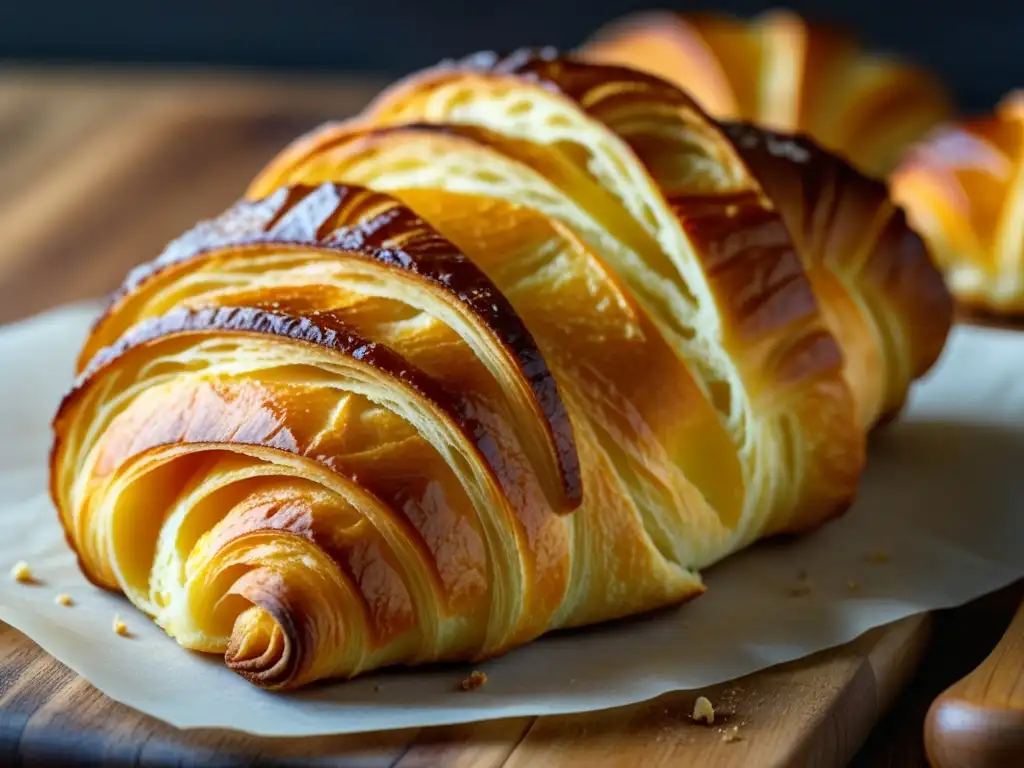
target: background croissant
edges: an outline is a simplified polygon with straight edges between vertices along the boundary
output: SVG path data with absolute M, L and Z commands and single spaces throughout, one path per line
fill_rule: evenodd
M 677 603 L 704 591 L 697 571 L 763 536 L 815 526 L 849 506 L 864 462 L 866 430 L 897 411 L 910 385 L 939 355 L 951 322 L 951 299 L 924 248 L 881 187 L 805 141 L 712 121 L 684 92 L 633 70 L 566 60 L 546 51 L 447 62 L 394 85 L 352 122 L 327 125 L 291 145 L 255 179 L 244 202 L 172 243 L 159 258 L 131 273 L 81 351 L 78 381 L 56 415 L 51 494 L 86 575 L 97 584 L 123 593 L 187 648 L 226 654 L 226 664 L 257 685 L 280 689 L 391 665 L 494 656 L 554 629 L 589 624 Z
M 687 90 L 710 114 L 721 119 L 748 121 L 781 132 L 805 133 L 826 148 L 843 156 L 864 172 L 885 179 L 908 147 L 935 125 L 953 116 L 952 98 L 940 81 L 929 73 L 906 62 L 864 50 L 848 31 L 827 24 L 810 22 L 789 11 L 775 10 L 747 19 L 711 13 L 646 12 L 625 17 L 599 30 L 580 52 L 591 61 L 631 66 L 664 78 Z
M 994 114 L 944 125 L 934 130 L 908 154 L 892 176 L 893 196 L 905 206 L 916 229 L 926 238 L 957 299 L 966 306 L 1003 314 L 1024 315 L 1024 90 L 1009 93 L 997 107 Z

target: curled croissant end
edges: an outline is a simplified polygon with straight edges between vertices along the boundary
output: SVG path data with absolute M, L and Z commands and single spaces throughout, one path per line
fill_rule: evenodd
M 726 124 L 727 133 L 785 221 L 831 330 L 844 350 L 846 377 L 857 401 L 861 424 L 866 430 L 893 417 L 905 401 L 911 384 L 929 370 L 943 349 L 953 320 L 953 301 L 946 283 L 920 237 L 909 226 L 903 211 L 892 201 L 884 183 L 863 175 L 839 157 L 821 149 L 810 139 L 770 131 L 745 124 Z
M 686 90 L 716 118 L 748 122 L 786 133 L 806 133 L 831 151 L 837 152 L 865 172 L 883 179 L 893 168 L 907 147 L 952 114 L 952 99 L 935 76 L 903 62 L 864 51 L 852 35 L 833 26 L 809 22 L 789 11 L 770 11 L 746 20 L 718 14 L 643 13 L 616 21 L 599 31 L 580 51 L 586 60 L 630 66 L 660 76 Z
M 993 115 L 941 126 L 910 151 L 893 176 L 891 184 L 894 196 L 905 208 L 912 224 L 926 240 L 959 302 L 965 306 L 998 314 L 1024 315 L 1024 90 L 1006 95 Z
M 421 629 L 428 649 L 439 643 L 437 626 L 448 612 L 479 611 L 477 626 L 459 639 L 475 652 L 500 647 L 517 633 L 541 631 L 508 606 L 503 620 L 488 621 L 490 598 L 506 603 L 533 592 L 540 606 L 557 606 L 567 575 L 564 530 L 527 474 L 511 434 L 496 444 L 485 401 L 471 409 L 399 354 L 350 332 L 330 313 L 290 315 L 249 308 L 180 309 L 140 323 L 98 355 L 58 415 L 54 490 L 65 526 L 86 574 L 100 586 L 121 589 L 184 646 L 224 652 L 231 667 L 266 687 L 292 687 L 323 676 L 352 673 L 385 642 Z M 505 576 L 500 584 L 487 588 L 488 555 Z M 471 517 L 472 509 L 487 510 L 491 521 Z M 168 379 L 158 369 L 181 367 Z

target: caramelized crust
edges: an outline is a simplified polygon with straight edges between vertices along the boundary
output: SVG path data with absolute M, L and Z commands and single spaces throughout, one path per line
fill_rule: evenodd
M 740 375 L 761 389 L 750 392 L 752 400 L 763 410 L 771 398 L 787 397 L 779 431 L 782 439 L 773 445 L 782 464 L 803 460 L 809 466 L 787 515 L 775 514 L 762 521 L 761 535 L 802 530 L 820 524 L 825 517 L 841 513 L 855 494 L 865 450 L 862 432 L 846 429 L 851 415 L 850 392 L 839 374 L 843 358 L 835 340 L 820 321 L 817 304 L 805 287 L 805 276 L 786 229 L 778 215 L 744 195 L 734 196 L 675 198 L 674 203 L 687 234 L 696 247 L 712 286 L 723 306 L 723 335 L 728 349 L 745 348 Z M 782 327 L 788 331 L 784 343 L 773 343 L 771 335 Z M 771 481 L 761 477 L 761 488 Z
M 939 127 L 909 153 L 892 178 L 893 195 L 905 208 L 912 223 L 926 240 L 958 300 L 966 306 L 997 314 L 1024 315 L 1024 90 L 1006 95 L 993 114 Z
M 880 178 L 887 176 L 911 144 L 953 113 L 952 99 L 937 79 L 917 66 L 863 50 L 852 35 L 831 25 L 808 22 L 792 12 L 776 10 L 744 20 L 720 14 L 647 13 L 626 17 L 600 30 L 579 53 L 588 61 L 632 67 L 658 76 L 686 90 L 715 118 L 752 123 L 778 132 L 807 134 L 831 151 L 849 160 L 861 171 Z

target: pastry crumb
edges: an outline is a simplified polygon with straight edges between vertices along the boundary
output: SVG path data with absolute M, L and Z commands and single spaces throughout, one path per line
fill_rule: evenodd
M 801 583 L 789 590 L 790 597 L 802 597 L 811 593 L 811 586 L 805 583 Z
M 703 696 L 699 696 L 695 701 L 692 715 L 692 719 L 696 722 L 705 722 L 708 726 L 713 725 L 714 721 L 714 709 L 709 699 Z
M 73 605 L 73 600 L 67 593 L 61 593 L 56 595 L 54 599 L 55 603 L 65 607 L 69 607 Z
M 115 634 L 124 637 L 130 637 L 130 633 L 125 622 L 121 619 L 119 615 L 115 614 L 112 624 L 112 629 Z
M 36 580 L 27 562 L 22 560 L 15 563 L 10 572 L 11 578 L 19 583 L 26 584 L 34 583 Z
M 460 686 L 463 691 L 472 691 L 477 689 L 484 685 L 488 679 L 485 673 L 479 671 L 475 671 L 462 681 Z
M 876 550 L 865 555 L 864 560 L 869 563 L 882 564 L 889 562 L 889 554 L 883 550 Z
M 735 725 L 723 732 L 722 741 L 728 743 L 734 743 L 742 740 L 742 736 L 739 735 L 739 725 Z

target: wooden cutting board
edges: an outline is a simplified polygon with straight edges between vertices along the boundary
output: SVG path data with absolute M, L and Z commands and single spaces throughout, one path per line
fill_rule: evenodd
M 259 740 L 234 733 L 178 731 L 111 701 L 14 630 L 0 624 L 0 765 L 247 765 L 473 766 L 524 765 L 698 765 L 710 767 L 845 766 L 917 665 L 928 638 L 928 617 L 914 617 L 875 631 L 846 646 L 701 692 L 716 704 L 719 715 L 712 729 L 688 722 L 696 692 L 670 695 L 649 703 L 587 715 L 504 720 L 466 726 L 331 738 Z M 198 220 L 216 213 L 233 201 L 262 164 L 293 137 L 323 120 L 351 115 L 376 89 L 377 83 L 279 82 L 242 78 L 0 70 L 0 323 L 114 288 L 129 267 L 156 254 L 164 243 Z M 723 740 L 732 726 L 738 726 L 736 741 Z
M 220 731 L 180 731 L 113 701 L 43 652 L 22 634 L 0 623 L 0 765 L 29 767 L 62 765 L 147 766 L 363 766 L 491 768 L 521 766 L 700 766 L 704 768 L 829 768 L 846 765 L 917 666 L 929 637 L 930 620 L 927 615 L 912 617 L 871 632 L 845 646 L 703 691 L 669 694 L 647 703 L 580 715 L 516 718 L 459 726 L 304 739 L 267 739 Z M 717 707 L 713 727 L 689 721 L 696 695 L 706 695 Z

